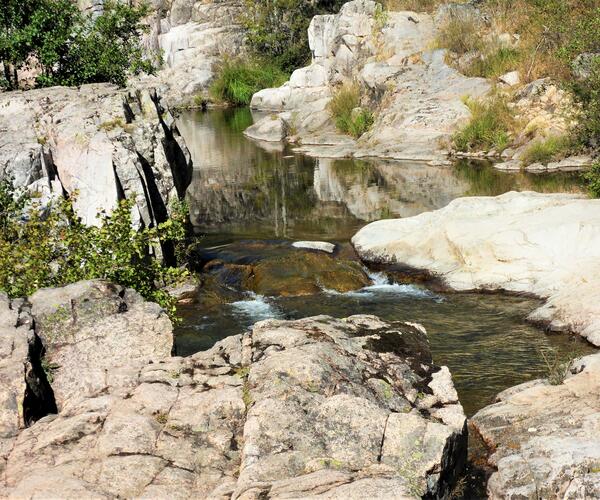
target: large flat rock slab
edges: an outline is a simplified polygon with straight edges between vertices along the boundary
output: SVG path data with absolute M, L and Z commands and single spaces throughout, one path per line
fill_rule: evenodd
M 426 270 L 452 288 L 458 290 L 493 290 L 532 294 L 546 299 L 546 303 L 531 314 L 530 319 L 548 325 L 551 330 L 563 330 L 578 333 L 594 344 L 600 346 L 600 230 L 600 200 L 590 200 L 578 195 L 511 192 L 497 197 L 477 197 L 456 199 L 444 208 L 409 218 L 374 222 L 359 231 L 352 241 L 361 258 L 368 262 L 394 265 Z
M 151 362 L 133 359 L 126 370 L 107 369 L 104 390 L 66 399 L 58 414 L 46 416 L 18 434 L 8 456 L 2 495 L 10 498 L 59 497 L 110 498 L 118 497 L 171 498 L 372 498 L 445 497 L 466 459 L 466 420 L 447 369 L 433 365 L 425 332 L 418 324 L 384 322 L 372 316 L 356 316 L 341 320 L 323 316 L 293 321 L 270 320 L 256 324 L 249 332 L 224 339 L 208 351 L 186 358 L 165 358 Z

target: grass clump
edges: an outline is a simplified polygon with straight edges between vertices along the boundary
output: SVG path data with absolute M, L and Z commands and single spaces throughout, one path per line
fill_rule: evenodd
M 373 113 L 369 110 L 360 106 L 361 97 L 360 88 L 357 84 L 346 84 L 339 88 L 335 93 L 329 105 L 329 110 L 335 122 L 337 129 L 341 132 L 352 136 L 356 138 L 360 137 L 370 129 L 374 121 Z
M 546 164 L 551 161 L 558 160 L 564 158 L 569 151 L 572 145 L 571 137 L 567 136 L 551 136 L 544 140 L 535 142 L 527 148 L 522 157 L 522 163 L 525 165 L 529 165 L 535 163 L 539 163 Z
M 514 126 L 514 118 L 506 100 L 496 95 L 485 101 L 466 99 L 465 103 L 472 113 L 471 121 L 453 136 L 453 142 L 456 149 L 462 152 L 468 152 L 495 149 L 498 153 L 505 149 L 510 141 L 510 132 Z
M 274 64 L 258 59 L 243 60 L 239 59 L 226 59 L 217 67 L 216 77 L 210 89 L 211 96 L 218 101 L 238 106 L 248 105 L 254 93 L 266 88 L 278 87 L 287 81 L 289 75 Z
M 479 31 L 480 24 L 473 16 L 467 15 L 462 15 L 458 16 L 451 16 L 440 28 L 436 41 L 436 46 L 440 48 L 445 48 L 460 56 L 472 52 L 480 50 L 482 47 L 481 37 Z
M 521 53 L 517 49 L 509 47 L 500 47 L 495 50 L 475 60 L 470 66 L 466 72 L 468 76 L 475 76 L 489 78 L 497 78 L 508 72 L 516 69 L 520 63 L 521 57 Z
M 555 350 L 552 349 L 548 351 L 540 349 L 540 355 L 546 367 L 546 377 L 551 385 L 561 385 L 564 381 L 569 373 L 570 368 L 576 356 L 572 353 L 561 355 Z
M 585 182 L 586 182 L 590 196 L 596 198 L 600 198 L 600 160 L 594 163 L 589 171 L 585 172 L 583 176 Z

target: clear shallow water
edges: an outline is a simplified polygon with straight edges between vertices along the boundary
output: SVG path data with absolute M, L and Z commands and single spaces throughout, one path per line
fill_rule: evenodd
M 576 175 L 540 176 L 499 172 L 488 165 L 462 162 L 451 168 L 403 162 L 315 159 L 296 154 L 278 144 L 259 145 L 245 138 L 241 132 L 253 122 L 249 109 L 185 113 L 177 122 L 192 154 L 195 166 L 194 177 L 188 193 L 192 221 L 204 247 L 209 248 L 213 258 L 245 263 L 281 252 L 282 240 L 313 239 L 332 241 L 342 244 L 341 256 L 350 256 L 347 240 L 361 227 L 371 221 L 385 217 L 406 217 L 445 206 L 455 197 L 475 195 L 496 195 L 510 190 L 577 191 L 580 186 Z M 224 337 L 242 332 L 256 321 L 272 317 L 285 319 L 324 314 L 340 317 L 356 314 L 375 314 L 385 319 L 419 322 L 427 328 L 435 362 L 450 366 L 462 402 L 469 415 L 490 402 L 496 393 L 510 386 L 544 375 L 546 369 L 539 351 L 553 349 L 562 355 L 581 354 L 594 351 L 587 344 L 566 335 L 548 335 L 525 322 L 525 317 L 540 303 L 533 299 L 510 296 L 469 294 L 438 294 L 414 285 L 388 283 L 383 276 L 375 276 L 374 284 L 359 291 L 343 294 L 326 291 L 312 296 L 270 298 L 247 293 L 230 303 L 203 310 L 196 306 L 180 306 L 183 323 L 177 328 L 177 354 L 186 355 L 208 348 Z M 255 241 L 275 240 L 266 245 Z

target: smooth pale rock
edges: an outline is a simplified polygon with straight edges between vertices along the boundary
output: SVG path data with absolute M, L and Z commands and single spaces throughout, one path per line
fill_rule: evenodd
M 0 179 L 13 176 L 18 187 L 34 186 L 48 199 L 65 192 L 74 197 L 74 209 L 86 225 L 99 224 L 97 216 L 102 212 L 110 213 L 124 195 L 135 200 L 133 218 L 135 223 L 143 223 L 148 226 L 165 221 L 169 211 L 170 201 L 183 196 L 191 178 L 191 163 L 187 149 L 180 136 L 172 116 L 154 90 L 125 91 L 109 84 L 93 84 L 74 88 L 58 87 L 21 92 L 8 92 L 0 95 L 0 129 L 8 129 L 0 149 Z
M 4 473 L 0 478 L 0 494 L 4 498 L 23 498 L 76 496 L 83 498 L 252 498 L 268 495 L 272 498 L 298 498 L 317 495 L 336 498 L 371 498 L 446 497 L 466 458 L 466 420 L 460 405 L 443 403 L 450 389 L 433 382 L 439 372 L 446 379 L 446 371 L 433 365 L 424 328 L 402 322 L 386 323 L 373 316 L 354 316 L 343 320 L 321 316 L 294 321 L 267 321 L 256 324 L 249 332 L 222 340 L 211 349 L 187 358 L 164 358 L 150 363 L 133 357 L 119 378 L 113 376 L 116 367 L 108 368 L 106 376 L 114 381 L 96 394 L 83 392 L 70 399 L 57 416 L 47 416 L 19 433 L 10 450 Z M 105 299 L 90 297 L 85 308 L 106 308 Z M 432 407 L 423 404 L 422 391 L 437 401 Z M 71 321 L 69 332 L 78 337 L 78 321 Z M 98 346 L 112 340 L 100 336 Z M 453 420 L 440 416 L 445 412 L 455 415 Z M 82 369 L 79 376 L 93 376 Z
M 487 490 L 490 499 L 510 498 L 535 499 L 581 499 L 598 498 L 600 494 L 600 439 L 600 353 L 580 359 L 572 365 L 571 372 L 561 385 L 551 385 L 542 381 L 530 382 L 505 391 L 498 396 L 498 402 L 479 411 L 470 421 L 475 427 L 492 451 L 489 462 L 496 470 L 489 479 Z
M 507 85 L 512 86 L 518 85 L 520 82 L 520 75 L 518 71 L 514 71 L 507 73 L 499 77 L 499 81 Z
M 292 243 L 292 247 L 303 249 L 309 249 L 321 251 L 328 253 L 332 253 L 335 251 L 336 245 L 332 243 L 327 242 L 315 241 L 299 241 Z
M 557 162 L 551 162 L 546 165 L 546 171 L 580 171 L 585 170 L 591 166 L 594 162 L 594 160 L 591 156 L 581 155 L 579 156 L 574 156 L 566 158 Z
M 493 167 L 499 170 L 508 171 L 520 171 L 523 167 L 521 161 L 512 159 L 514 160 L 510 160 L 496 163 L 493 164 Z
M 252 139 L 269 142 L 281 142 L 287 135 L 287 125 L 279 115 L 270 115 L 259 121 L 245 130 L 244 135 Z
M 443 16 L 436 20 L 432 15 L 409 12 L 387 12 L 385 26 L 380 26 L 376 17 L 376 3 L 370 0 L 355 0 L 345 4 L 337 15 L 314 16 L 309 28 L 309 43 L 314 57 L 310 65 L 294 72 L 289 82 L 279 88 L 262 90 L 253 96 L 251 105 L 254 109 L 295 113 L 297 121 L 294 135 L 302 144 L 302 152 L 315 156 L 338 157 L 353 155 L 359 157 L 378 157 L 407 160 L 443 161 L 447 154 L 446 144 L 455 130 L 470 117 L 470 112 L 463 102 L 464 96 L 480 97 L 486 94 L 491 86 L 483 79 L 466 77 L 445 63 L 445 51 L 432 49 L 438 26 L 444 21 Z M 334 92 L 341 83 L 357 81 L 364 90 L 363 99 L 375 107 L 384 102 L 377 111 L 373 129 L 356 142 L 347 146 L 337 132 L 328 110 L 328 104 Z M 318 137 L 336 137 L 340 138 L 327 147 L 319 143 Z
M 530 319 L 548 325 L 552 329 L 576 332 L 596 345 L 600 345 L 600 235 L 600 200 L 591 200 L 575 195 L 560 194 L 518 193 L 512 192 L 496 197 L 458 198 L 441 210 L 425 213 L 412 218 L 374 222 L 359 231 L 352 241 L 361 258 L 368 262 L 399 265 L 426 270 L 452 288 L 459 290 L 501 290 L 532 294 L 546 299 L 545 304 L 531 314 Z

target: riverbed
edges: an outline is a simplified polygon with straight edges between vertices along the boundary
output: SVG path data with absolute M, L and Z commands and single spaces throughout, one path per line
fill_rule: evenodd
M 356 231 L 371 221 L 383 218 L 408 217 L 440 208 L 461 196 L 497 195 L 512 190 L 529 190 L 547 192 L 578 192 L 581 188 L 578 176 L 571 174 L 540 175 L 503 173 L 486 163 L 458 162 L 453 166 L 435 167 L 416 162 L 314 158 L 295 153 L 290 147 L 275 143 L 257 143 L 243 137 L 243 130 L 254 121 L 250 109 L 235 109 L 186 112 L 179 117 L 178 125 L 194 160 L 194 174 L 188 193 L 191 220 L 207 261 L 211 259 L 235 265 L 242 265 L 279 255 L 291 255 L 290 243 L 297 240 L 318 240 L 336 243 L 336 258 L 355 259 L 349 241 Z M 549 360 L 593 352 L 593 348 L 576 338 L 561 334 L 548 334 L 526 322 L 526 315 L 539 305 L 537 299 L 505 295 L 442 293 L 414 283 L 396 282 L 384 274 L 367 270 L 372 283 L 360 289 L 342 293 L 323 287 L 317 294 L 267 296 L 237 289 L 229 301 L 222 301 L 209 308 L 191 304 L 178 308 L 183 320 L 176 332 L 177 354 L 186 355 L 209 348 L 217 341 L 227 336 L 241 333 L 256 321 L 269 318 L 289 319 L 324 314 L 340 317 L 356 314 L 373 314 L 388 320 L 419 322 L 427 328 L 435 363 L 450 367 L 461 400 L 469 416 L 492 401 L 495 394 L 508 387 L 547 374 Z

